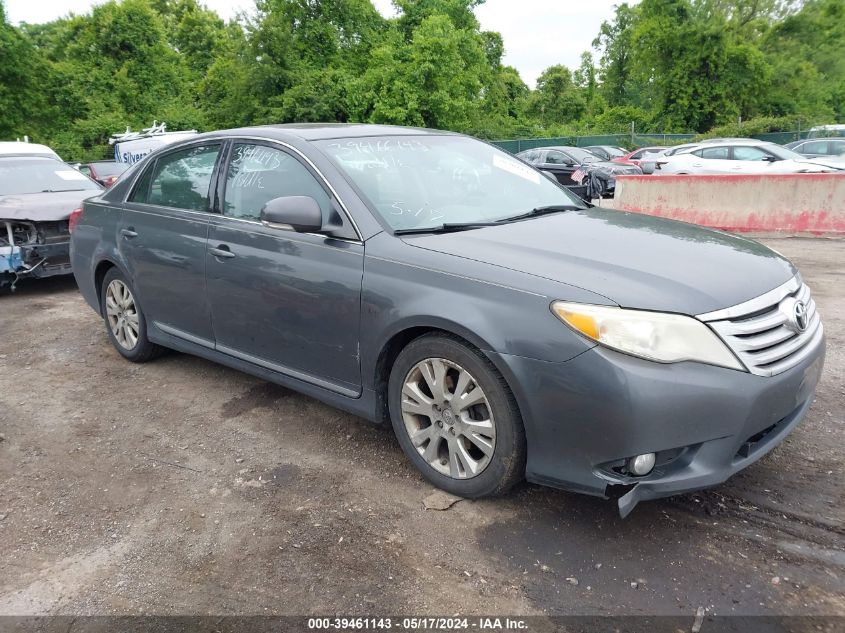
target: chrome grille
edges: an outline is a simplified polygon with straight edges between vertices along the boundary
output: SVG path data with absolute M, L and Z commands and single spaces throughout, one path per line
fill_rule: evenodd
M 814 352 L 823 337 L 823 328 L 820 317 L 808 286 L 795 277 L 784 285 L 751 301 L 723 310 L 697 316 L 707 323 L 735 353 L 751 373 L 763 376 L 773 376 L 793 368 Z M 806 327 L 802 331 L 795 316 L 795 307 L 799 301 L 805 306 Z

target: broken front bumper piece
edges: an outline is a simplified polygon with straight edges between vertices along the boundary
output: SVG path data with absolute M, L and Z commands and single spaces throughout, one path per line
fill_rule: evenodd
M 9 286 L 13 288 L 18 279 L 26 277 L 41 278 L 72 273 L 69 255 L 69 242 L 70 238 L 67 220 L 43 222 L 36 222 L 0 219 L 0 287 Z

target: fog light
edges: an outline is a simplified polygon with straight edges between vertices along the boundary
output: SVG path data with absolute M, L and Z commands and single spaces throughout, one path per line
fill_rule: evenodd
M 629 470 L 633 475 L 642 476 L 649 474 L 654 467 L 656 458 L 654 453 L 648 453 L 646 454 L 639 455 L 630 459 L 628 465 Z

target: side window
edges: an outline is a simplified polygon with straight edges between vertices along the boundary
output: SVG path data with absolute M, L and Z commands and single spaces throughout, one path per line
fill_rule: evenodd
M 763 161 L 771 156 L 769 153 L 756 147 L 744 146 L 737 146 L 733 148 L 733 160 L 750 161 Z
M 213 171 L 220 149 L 220 145 L 190 147 L 161 156 L 156 162 L 154 167 L 144 174 L 132 195 L 132 201 L 202 212 L 209 211 L 209 189 Z M 143 185 L 148 178 L 150 183 L 148 187 Z
M 648 150 L 646 149 L 641 149 L 632 154 L 630 157 L 631 160 L 637 160 L 641 158 Z
M 546 162 L 549 164 L 556 164 L 565 165 L 571 162 L 562 152 L 554 151 L 548 151 Z
M 845 154 L 845 141 L 829 141 L 829 155 L 839 156 Z
M 315 199 L 323 212 L 324 221 L 328 221 L 331 211 L 330 197 L 307 168 L 291 155 L 278 149 L 256 144 L 237 143 L 233 146 L 231 158 L 227 170 L 223 214 L 229 217 L 259 221 L 261 210 L 266 203 L 275 198 L 289 196 L 308 196 Z
M 153 160 L 151 164 L 145 167 L 144 172 L 135 184 L 135 185 L 128 199 L 129 202 L 143 203 L 147 203 L 150 187 L 150 183 L 152 179 L 152 174 L 155 167 L 155 160 Z
M 729 156 L 729 148 L 725 147 L 708 147 L 700 150 L 694 153 L 702 158 L 707 159 L 726 160 Z

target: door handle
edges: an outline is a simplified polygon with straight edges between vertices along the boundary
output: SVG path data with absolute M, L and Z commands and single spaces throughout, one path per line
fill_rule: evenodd
M 208 252 L 214 256 L 218 258 L 222 258 L 227 259 L 236 257 L 236 254 L 231 251 L 227 245 L 222 244 L 215 248 L 209 248 Z
M 120 235 L 127 239 L 130 239 L 138 236 L 137 232 L 131 228 L 120 229 Z

